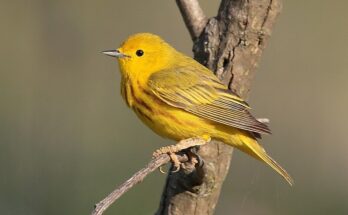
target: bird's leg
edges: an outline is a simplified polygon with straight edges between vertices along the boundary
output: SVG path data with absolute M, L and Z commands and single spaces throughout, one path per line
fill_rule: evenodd
M 192 147 L 199 146 L 203 145 L 210 141 L 210 137 L 206 136 L 202 136 L 204 137 L 198 137 L 186 139 L 179 141 L 177 144 L 168 146 L 162 147 L 158 149 L 153 153 L 153 157 L 157 157 L 163 154 L 168 154 L 170 157 L 173 164 L 176 169 L 173 171 L 176 172 L 180 170 L 181 164 L 176 154 L 175 153 Z M 192 154 L 197 156 L 196 163 L 200 163 L 201 158 L 194 152 Z M 192 155 L 190 159 L 192 163 Z M 160 171 L 162 172 L 161 169 L 160 167 Z
M 170 151 L 169 155 L 173 164 L 174 170 L 171 172 L 177 172 L 179 171 L 181 167 L 181 163 L 178 158 L 176 154 L 175 153 L 171 153 Z
M 187 149 L 191 147 L 203 145 L 209 141 L 211 139 L 207 140 L 199 137 L 194 137 L 196 138 L 191 138 L 185 139 L 180 141 L 176 144 L 163 147 L 162 147 L 158 149 L 153 153 L 153 157 L 157 157 L 163 154 L 174 153 L 178 152 L 182 150 Z

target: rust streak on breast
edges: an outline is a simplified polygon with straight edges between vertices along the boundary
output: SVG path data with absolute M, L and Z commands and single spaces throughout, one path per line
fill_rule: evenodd
M 152 113 L 154 112 L 152 108 L 145 102 L 141 99 L 135 96 L 134 90 L 132 85 L 130 88 L 131 94 L 134 100 L 137 104 L 141 106 L 147 110 Z
M 135 108 L 135 111 L 143 117 L 147 119 L 149 121 L 153 123 L 152 117 L 151 119 L 147 114 L 146 114 L 141 111 L 141 109 L 137 108 Z

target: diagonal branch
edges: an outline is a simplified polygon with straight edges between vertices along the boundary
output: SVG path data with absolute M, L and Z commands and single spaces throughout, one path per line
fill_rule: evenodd
M 207 19 L 202 9 L 199 4 L 198 0 L 176 0 L 176 2 L 180 10 L 182 16 L 184 20 L 185 24 L 189 31 L 192 39 L 193 41 L 197 38 L 199 37 L 207 23 Z
M 118 199 L 135 185 L 143 181 L 145 177 L 160 167 L 164 165 L 170 161 L 170 157 L 166 154 L 164 154 L 160 156 L 156 158 L 155 158 L 148 163 L 147 166 L 137 172 L 130 178 L 125 182 L 113 191 L 106 197 L 98 203 L 96 204 L 94 209 L 91 215 L 102 215 L 106 209 L 107 209 Z M 183 154 L 178 156 L 180 162 L 184 162 L 188 161 L 187 155 Z

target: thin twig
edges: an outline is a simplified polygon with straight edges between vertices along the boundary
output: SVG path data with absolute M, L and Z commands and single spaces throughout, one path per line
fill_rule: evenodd
M 182 16 L 184 20 L 185 24 L 189 31 L 192 39 L 193 41 L 199 36 L 206 25 L 207 21 L 207 19 L 202 9 L 199 4 L 198 0 L 176 0 L 176 2 L 180 10 Z
M 154 171 L 161 166 L 169 162 L 170 158 L 167 154 L 163 154 L 156 158 L 155 158 L 148 163 L 147 166 L 137 172 L 129 179 L 113 191 L 106 197 L 98 203 L 95 206 L 93 211 L 90 215 L 102 215 L 106 209 L 110 207 L 114 202 L 130 189 L 134 186 L 142 181 L 148 175 Z M 188 160 L 187 156 L 185 155 L 178 155 L 180 162 L 184 162 Z

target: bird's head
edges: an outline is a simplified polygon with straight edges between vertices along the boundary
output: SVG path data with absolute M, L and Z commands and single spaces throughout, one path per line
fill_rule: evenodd
M 176 50 L 158 36 L 153 34 L 147 33 L 138 33 L 127 38 L 121 45 L 118 49 L 114 50 L 104 51 L 103 53 L 109 56 L 117 58 L 119 63 L 121 72 L 123 76 L 134 78 L 144 78 L 148 77 L 153 73 L 165 69 L 172 64 L 175 60 Z

